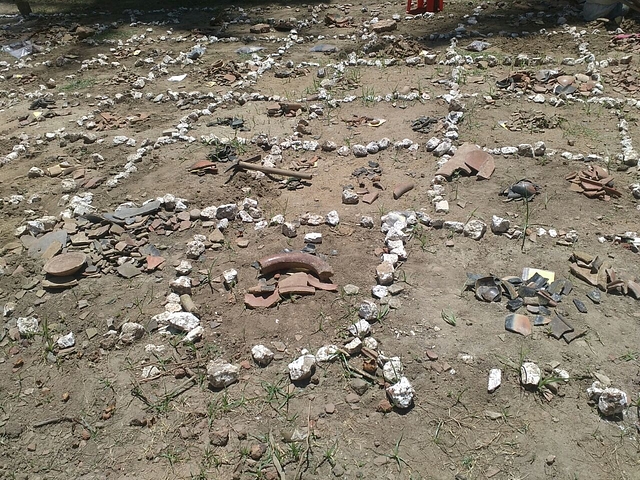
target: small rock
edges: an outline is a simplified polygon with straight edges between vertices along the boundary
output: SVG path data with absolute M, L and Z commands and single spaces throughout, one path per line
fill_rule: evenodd
M 383 376 L 386 381 L 390 383 L 394 383 L 398 381 L 402 376 L 404 371 L 402 363 L 399 357 L 390 357 L 383 367 Z
M 475 240 L 480 240 L 484 235 L 486 231 L 486 224 L 480 220 L 476 219 L 471 219 L 464 227 L 464 236 L 471 238 Z
M 211 360 L 207 366 L 207 376 L 210 387 L 214 389 L 222 389 L 238 381 L 238 377 L 240 369 L 238 366 L 222 362 L 219 360 Z
M 353 390 L 354 392 L 360 396 L 364 395 L 369 388 L 369 383 L 363 379 L 355 378 L 350 381 L 350 386 Z
M 141 324 L 133 322 L 125 322 L 120 328 L 120 334 L 119 339 L 124 343 L 132 343 L 136 340 L 141 339 L 145 332 L 145 328 Z
M 355 285 L 351 284 L 347 284 L 342 287 L 343 289 L 344 294 L 350 296 L 357 295 L 359 292 L 359 287 Z
M 359 144 L 353 145 L 352 150 L 352 151 L 355 157 L 366 157 L 368 154 L 367 149 L 364 145 Z
M 229 438 L 229 429 L 225 428 L 220 428 L 220 429 L 209 432 L 209 440 L 211 445 L 223 447 L 227 445 Z
M 261 367 L 265 367 L 270 364 L 274 357 L 274 353 L 264 345 L 255 345 L 251 351 L 253 360 Z
M 598 409 L 603 416 L 607 417 L 621 414 L 628 405 L 628 399 L 625 392 L 616 388 L 609 387 L 609 388 L 604 389 L 600 395 L 598 402 Z
M 191 295 L 192 289 L 192 285 L 191 278 L 184 276 L 180 276 L 170 282 L 170 286 L 171 290 L 179 295 L 187 294 L 185 295 Z
M 21 317 L 16 320 L 16 325 L 21 336 L 25 337 L 34 335 L 38 332 L 39 326 L 38 320 L 34 317 Z
M 521 373 L 520 377 L 521 383 L 524 387 L 537 387 L 541 379 L 541 371 L 538 365 L 532 362 L 524 362 L 521 367 Z
M 230 287 L 233 287 L 237 283 L 238 273 L 235 269 L 231 269 L 224 271 L 222 275 L 224 279 L 225 284 Z
M 338 225 L 340 221 L 339 215 L 337 211 L 333 210 L 326 214 L 325 222 L 329 225 L 334 227 Z
M 360 318 L 369 321 L 373 321 L 377 320 L 379 314 L 379 310 L 378 305 L 374 302 L 370 300 L 364 300 L 360 305 L 358 313 Z
M 398 382 L 386 389 L 387 394 L 391 402 L 397 407 L 401 409 L 409 408 L 412 404 L 415 391 L 411 384 L 406 377 L 401 377 Z
M 266 451 L 267 447 L 266 445 L 262 443 L 257 443 L 259 444 L 254 444 L 251 446 L 249 454 L 250 458 L 257 461 L 258 460 L 263 456 Z
M 507 219 L 494 215 L 492 215 L 491 230 L 494 234 L 501 234 L 505 233 L 509 230 L 510 226 L 510 221 Z
M 57 341 L 58 346 L 63 349 L 73 347 L 75 344 L 75 339 L 72 331 L 66 335 L 60 337 Z
M 291 222 L 284 222 L 281 226 L 281 231 L 283 235 L 289 238 L 293 238 L 297 236 L 297 225 Z
M 289 364 L 288 366 L 290 377 L 292 381 L 301 381 L 309 379 L 314 374 L 315 370 L 315 356 L 310 354 L 306 354 L 301 356 Z
M 354 337 L 358 337 L 362 338 L 367 336 L 370 333 L 371 327 L 370 323 L 366 320 L 362 319 L 351 325 L 348 329 L 349 333 Z
M 488 393 L 492 393 L 501 385 L 501 381 L 502 373 L 501 369 L 495 368 L 490 370 L 488 380 Z
M 342 193 L 342 203 L 344 204 L 351 205 L 358 204 L 359 202 L 359 198 L 357 194 L 353 191 L 349 189 L 345 189 Z

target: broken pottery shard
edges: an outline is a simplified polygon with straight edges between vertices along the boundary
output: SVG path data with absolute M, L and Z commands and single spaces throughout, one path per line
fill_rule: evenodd
M 67 245 L 68 235 L 67 230 L 55 230 L 57 231 L 50 232 L 35 240 L 29 247 L 29 255 L 33 258 L 40 258 L 52 244 L 56 242 L 60 243 L 63 249 Z
M 117 269 L 118 274 L 123 277 L 129 279 L 134 277 L 142 273 L 141 270 L 136 267 L 132 264 L 127 262 L 119 266 Z
M 308 275 L 304 272 L 298 272 L 289 275 L 285 277 L 281 277 L 278 283 L 278 288 L 301 287 L 306 287 L 308 284 Z
M 277 303 L 280 299 L 279 290 L 275 288 L 274 292 L 267 296 L 249 293 L 245 294 L 244 301 L 245 305 L 250 308 L 269 308 Z
M 585 329 L 581 329 L 565 333 L 562 338 L 566 341 L 567 344 L 569 344 L 574 340 L 581 337 L 585 336 L 587 334 L 587 330 Z
M 154 213 L 158 211 L 161 205 L 160 201 L 156 200 L 148 203 L 140 207 L 130 207 L 118 208 L 112 215 L 117 219 L 125 220 L 123 219 L 139 216 L 146 216 Z
M 551 334 L 554 338 L 559 339 L 565 334 L 573 331 L 573 327 L 568 324 L 563 318 L 556 314 L 550 323 Z
M 294 285 L 287 287 L 278 287 L 278 290 L 281 295 L 289 295 L 293 294 L 300 295 L 313 295 L 315 292 L 315 288 L 310 286 L 305 286 Z
M 319 290 L 331 291 L 335 292 L 338 291 L 338 284 L 328 283 L 322 282 L 311 274 L 307 274 L 307 280 L 309 285 Z
M 586 268 L 580 267 L 574 264 L 570 265 L 570 272 L 576 277 L 584 281 L 590 285 L 594 286 L 598 286 L 598 278 L 597 274 L 591 273 L 591 268 Z
M 58 277 L 67 276 L 74 274 L 84 266 L 86 262 L 86 254 L 79 252 L 72 252 L 69 253 L 58 255 L 49 260 L 43 267 L 44 271 L 50 275 Z
M 541 371 L 539 367 L 535 363 L 531 362 L 524 362 L 521 367 L 521 384 L 525 387 L 537 387 L 541 379 Z
M 524 336 L 531 335 L 531 323 L 528 317 L 524 315 L 516 314 L 509 314 L 505 319 L 505 329 L 514 333 L 518 333 Z
M 207 375 L 210 387 L 214 389 L 222 389 L 238 381 L 238 377 L 240 369 L 238 366 L 223 362 L 211 360 L 207 366 Z
M 640 300 L 640 283 L 639 283 L 629 280 L 627 283 L 627 289 L 629 296 L 637 300 Z
M 302 269 L 308 270 L 312 272 L 319 278 L 324 281 L 328 280 L 333 274 L 333 269 L 328 263 L 313 255 L 299 252 L 291 252 L 287 253 L 281 253 L 262 258 L 259 262 L 262 274 L 265 275 L 281 270 Z
M 492 393 L 501 385 L 501 381 L 502 373 L 501 369 L 495 368 L 490 370 L 488 378 L 488 393 Z
M 586 306 L 581 300 L 577 299 L 573 299 L 573 302 L 577 309 L 580 313 L 587 313 L 587 308 Z
M 72 287 L 78 285 L 78 281 L 73 277 L 51 277 L 43 280 L 41 284 L 43 288 L 54 289 L 62 289 Z
M 591 291 L 587 293 L 587 297 L 595 304 L 599 304 L 601 300 L 601 295 L 600 291 L 596 289 Z

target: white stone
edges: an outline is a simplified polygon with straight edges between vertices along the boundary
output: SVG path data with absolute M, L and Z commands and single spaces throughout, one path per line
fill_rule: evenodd
M 143 367 L 141 374 L 142 378 L 147 378 L 154 377 L 160 374 L 161 373 L 158 367 L 154 365 L 150 365 Z
M 359 287 L 355 285 L 351 284 L 347 284 L 343 286 L 343 288 L 344 294 L 349 296 L 356 295 L 359 293 Z
M 75 180 L 70 178 L 71 179 L 63 179 L 61 182 L 61 192 L 64 193 L 71 193 L 75 192 L 78 188 L 77 184 Z
M 601 395 L 604 391 L 606 387 L 607 386 L 603 385 L 600 381 L 594 381 L 591 386 L 587 389 L 587 393 L 591 401 L 598 401 Z
M 521 367 L 520 378 L 522 385 L 526 387 L 537 387 L 541 379 L 541 371 L 538 365 L 532 362 L 524 362 Z
M 16 307 L 16 306 L 15 302 L 9 302 L 4 305 L 3 310 L 3 317 L 9 317 L 15 311 Z
M 601 414 L 606 417 L 621 414 L 628 405 L 628 399 L 625 392 L 616 388 L 610 387 L 603 390 L 599 397 L 598 404 L 598 408 Z
M 490 370 L 488 378 L 488 389 L 487 387 L 489 393 L 493 393 L 501 384 L 502 372 L 500 368 L 494 368 Z
M 497 235 L 505 233 L 509 230 L 510 226 L 510 220 L 494 215 L 492 217 L 491 228 L 492 232 Z
M 179 295 L 186 294 L 190 295 L 192 291 L 192 284 L 191 279 L 187 276 L 180 276 L 170 282 L 170 287 L 172 291 Z
M 374 338 L 369 336 L 363 339 L 362 344 L 364 347 L 374 351 L 377 351 L 378 347 L 378 341 Z
M 20 334 L 24 336 L 28 336 L 36 334 L 38 331 L 39 325 L 38 320 L 34 317 L 19 317 L 17 321 L 16 325 Z
M 66 335 L 62 336 L 58 338 L 57 343 L 60 348 L 69 348 L 74 346 L 75 344 L 75 339 L 72 331 Z
M 220 220 L 222 219 L 233 220 L 237 215 L 239 210 L 238 205 L 234 203 L 235 204 L 229 204 L 221 205 L 217 208 L 216 213 L 216 218 Z
M 366 145 L 366 147 L 365 147 L 368 154 L 376 154 L 380 150 L 379 146 L 377 142 L 373 141 Z
M 480 240 L 484 235 L 486 231 L 486 224 L 478 219 L 471 219 L 464 227 L 464 236 L 471 238 L 475 240 Z
M 377 320 L 379 312 L 378 305 L 374 302 L 370 300 L 365 300 L 360 304 L 358 313 L 360 318 L 369 321 L 373 321 Z
M 343 350 L 347 352 L 350 355 L 355 355 L 359 353 L 362 347 L 363 341 L 359 338 L 357 337 L 352 340 L 343 346 Z
M 386 297 L 389 293 L 388 287 L 383 285 L 374 285 L 372 288 L 372 296 L 378 299 L 381 299 Z
M 334 360 L 337 356 L 339 348 L 335 345 L 327 345 L 319 348 L 315 356 L 316 362 L 326 362 Z
M 373 228 L 374 224 L 374 221 L 372 217 L 368 216 L 362 216 L 360 220 L 360 225 L 365 228 Z
M 200 211 L 200 218 L 205 221 L 214 220 L 216 217 L 217 211 L 217 207 L 215 206 L 210 206 L 206 207 Z
M 124 343 L 131 343 L 136 340 L 141 339 L 145 332 L 144 328 L 141 324 L 133 322 L 125 322 L 120 328 L 120 334 L 119 339 Z
M 362 319 L 349 326 L 348 330 L 351 335 L 355 337 L 359 337 L 361 338 L 365 337 L 370 333 L 371 329 L 371 324 L 366 320 Z
M 175 268 L 176 272 L 180 274 L 181 275 L 185 276 L 190 274 L 193 268 L 191 263 L 185 260 L 182 260 L 179 265 Z
M 438 157 L 442 157 L 443 155 L 448 154 L 451 149 L 452 146 L 451 142 L 447 139 L 446 139 L 441 142 L 438 145 L 433 151 L 434 156 Z
M 31 167 L 28 172 L 27 176 L 29 177 L 27 178 L 34 178 L 43 177 L 45 174 L 44 170 L 38 167 Z
M 293 238 L 297 236 L 297 226 L 295 223 L 289 222 L 285 222 L 281 224 L 281 231 L 283 235 L 289 238 Z
M 194 240 L 187 243 L 186 253 L 188 258 L 195 259 L 199 258 L 205 251 L 207 249 L 203 241 Z
M 288 364 L 289 373 L 291 381 L 302 381 L 308 379 L 312 376 L 315 371 L 315 356 L 311 354 L 304 354 L 292 362 Z
M 545 98 L 544 95 L 540 94 L 535 94 L 537 95 L 533 96 L 532 101 L 535 103 L 542 104 L 545 102 Z
M 464 223 L 456 221 L 445 221 L 443 224 L 443 228 L 446 230 L 450 230 L 454 232 L 455 233 L 461 233 L 463 232 L 465 227 Z
M 425 147 L 428 152 L 432 152 L 441 142 L 439 138 L 435 137 L 433 137 L 426 143 Z
M 376 277 L 379 284 L 387 286 L 392 284 L 394 280 L 394 275 L 395 269 L 393 264 L 388 262 L 383 262 L 376 267 Z
M 238 378 L 240 369 L 238 366 L 223 362 L 219 360 L 211 360 L 207 366 L 207 376 L 210 387 L 214 389 L 222 389 L 238 381 Z
M 398 382 L 390 386 L 386 390 L 387 394 L 392 404 L 398 408 L 403 409 L 409 408 L 412 404 L 415 391 L 408 379 L 405 377 L 401 377 Z
M 356 204 L 359 202 L 359 198 L 357 194 L 352 190 L 348 189 L 344 189 L 342 193 L 342 203 L 345 204 L 351 205 Z
M 315 232 L 311 232 L 304 235 L 304 242 L 306 243 L 317 244 L 321 244 L 322 242 L 322 234 L 320 233 Z
M 352 148 L 352 151 L 355 157 L 366 157 L 368 153 L 367 148 L 363 145 L 359 144 L 355 144 Z
M 153 317 L 152 320 L 156 321 L 158 325 L 162 326 L 167 325 L 171 326 L 181 331 L 188 332 L 192 330 L 200 325 L 200 320 L 194 314 L 187 312 L 164 312 Z
M 252 348 L 251 352 L 253 360 L 261 367 L 265 367 L 270 364 L 274 357 L 274 353 L 270 349 L 265 346 L 260 344 L 261 345 L 256 345 Z
M 435 209 L 436 213 L 445 213 L 445 214 L 449 212 L 449 205 L 447 200 L 441 200 L 435 203 Z
M 334 227 L 338 225 L 340 221 L 339 215 L 337 211 L 333 210 L 334 211 L 331 211 L 326 215 L 325 222 L 329 225 Z
M 402 363 L 399 357 L 390 357 L 386 362 L 383 367 L 383 376 L 386 381 L 390 383 L 395 383 L 402 377 L 404 370 Z
M 186 344 L 192 344 L 197 342 L 201 340 L 204 334 L 204 328 L 201 326 L 197 326 L 188 332 L 183 339 L 182 342 Z
M 390 253 L 395 254 L 402 260 L 406 259 L 408 255 L 401 239 L 396 241 L 388 241 L 387 243 Z
M 233 286 L 237 283 L 238 273 L 235 269 L 230 269 L 223 272 L 223 276 L 225 284 L 229 286 Z

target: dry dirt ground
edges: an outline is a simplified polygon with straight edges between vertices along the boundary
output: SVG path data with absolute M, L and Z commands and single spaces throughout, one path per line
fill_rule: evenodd
M 3 52 L 0 87 L 0 130 L 1 265 L 0 293 L 5 313 L 0 334 L 0 478 L 170 478 L 581 479 L 639 479 L 640 475 L 636 405 L 640 395 L 638 303 L 632 296 L 603 293 L 599 305 L 585 297 L 594 288 L 569 274 L 574 249 L 601 257 L 623 278 L 638 280 L 638 253 L 613 237 L 638 228 L 639 206 L 628 186 L 639 180 L 633 148 L 638 143 L 638 56 L 634 36 L 617 41 L 602 23 L 583 24 L 576 3 L 446 1 L 443 13 L 407 20 L 402 2 L 345 6 L 340 3 L 255 5 L 58 15 L 54 7 L 34 4 L 38 17 L 23 22 L 3 3 L 2 45 L 28 39 L 39 48 L 19 61 Z M 362 300 L 369 299 L 385 238 L 379 218 L 392 211 L 416 211 L 426 221 L 406 230 L 407 258 L 395 271 L 396 297 L 381 301 L 370 335 L 377 340 L 379 360 L 397 355 L 415 392 L 411 408 L 389 410 L 380 367 L 369 377 L 361 375 L 367 358 L 362 354 L 317 364 L 310 382 L 292 384 L 287 365 L 306 351 L 347 343 Z M 506 302 L 483 303 L 464 287 L 467 273 L 520 276 L 525 266 L 548 270 L 575 285 L 555 309 L 585 335 L 570 342 L 554 339 L 543 325 L 526 337 L 505 331 Z M 245 308 L 244 293 L 258 282 L 254 261 L 286 249 L 301 250 L 308 232 L 323 233 L 315 253 L 331 265 L 340 291 L 287 298 L 271 309 Z M 442 158 L 425 149 L 429 138 L 445 139 L 444 117 L 462 108 L 464 114 L 448 133 L 454 147 L 469 141 L 494 153 L 495 171 L 488 181 L 460 175 L 443 184 L 449 213 L 435 213 L 432 180 Z M 42 258 L 29 252 L 43 225 L 32 221 L 54 215 L 44 229 L 67 230 L 73 239 L 64 250 L 87 252 L 92 262 L 69 289 L 47 288 Z M 221 238 L 208 239 L 218 224 L 168 200 L 157 214 L 133 219 L 134 225 L 113 225 L 96 217 L 126 202 L 142 202 L 172 194 L 190 210 L 256 200 L 253 223 L 232 217 Z M 204 334 L 195 344 L 182 342 L 184 334 L 162 334 L 151 319 L 165 310 L 176 266 L 185 259 L 192 263 L 192 295 Z M 224 143 L 242 159 L 273 153 L 276 166 L 314 175 L 301 183 L 242 171 L 230 178 L 229 163 L 217 163 L 218 174 L 193 175 L 188 167 L 222 150 Z M 608 169 L 621 196 L 604 201 L 571 191 L 565 176 L 590 165 Z M 622 415 L 605 419 L 586 393 L 597 377 L 626 392 L 629 402 Z M 515 230 L 526 228 L 526 240 L 493 234 L 490 227 L 479 241 L 441 226 L 441 220 L 491 224 L 494 215 L 508 219 Z M 557 96 L 534 78 L 544 68 L 595 79 L 592 90 Z M 293 223 L 307 213 L 324 216 L 335 209 L 340 225 L 299 225 L 296 238 L 284 237 L 280 226 L 257 224 L 280 214 Z M 206 365 L 214 359 L 240 366 L 238 381 L 221 390 L 209 388 Z M 541 193 L 528 204 L 503 201 L 502 190 L 524 177 L 540 185 Z M 543 385 L 529 390 L 520 385 L 520 365 L 528 360 L 542 367 Z M 380 193 L 375 203 L 342 204 L 342 190 L 348 186 Z M 388 138 L 392 146 L 366 157 L 355 157 L 352 147 Z M 533 157 L 498 149 L 544 141 L 546 153 Z M 372 37 L 371 19 L 388 20 L 399 14 L 398 29 Z M 251 348 L 260 343 L 276 354 L 264 369 L 252 361 Z M 252 24 L 288 22 L 297 30 L 250 34 Z M 67 209 L 73 197 L 91 193 L 93 214 Z M 142 337 L 128 342 L 119 329 L 129 321 L 145 326 Z M 412 131 L 412 121 L 423 115 L 437 120 L 428 133 Z M 205 253 L 186 259 L 193 235 L 204 235 Z M 486 390 L 491 368 L 502 368 L 502 385 L 492 394 Z M 393 187 L 410 179 L 416 188 L 394 201 Z M 19 333 L 18 318 L 38 318 L 37 330 Z M 277 102 L 299 102 L 302 109 L 280 116 Z M 144 269 L 148 252 L 166 261 L 152 272 Z M 483 53 L 464 50 L 475 39 L 491 43 Z M 225 286 L 220 276 L 231 268 L 238 272 L 237 282 Z M 531 81 L 500 89 L 518 71 Z M 75 346 L 61 349 L 57 340 L 72 331 Z M 346 149 L 346 156 L 319 148 L 328 141 Z M 116 269 L 124 262 L 139 275 L 125 279 Z M 340 26 L 325 24 L 325 15 L 352 20 Z M 77 168 L 50 177 L 47 170 L 58 165 Z M 320 43 L 336 46 L 335 52 L 309 52 Z M 553 366 L 568 371 L 569 382 L 558 381 Z M 193 61 L 186 56 L 198 44 L 206 51 Z M 632 19 L 621 25 L 625 34 L 638 31 Z M 244 121 L 240 130 L 224 124 L 230 117 Z M 579 314 L 572 299 L 583 300 L 589 312 Z M 240 47 L 265 47 L 253 54 L 235 53 Z M 362 215 L 374 218 L 374 228 L 360 226 Z M 362 167 L 376 172 L 356 178 L 352 173 Z M 359 294 L 346 295 L 344 285 L 359 286 Z M 557 243 L 573 230 L 576 243 Z M 376 128 L 361 117 L 387 120 Z M 415 143 L 409 148 L 393 145 L 405 138 Z M 136 141 L 116 146 L 119 135 Z M 56 100 L 33 106 L 37 98 Z M 168 78 L 187 74 L 179 83 Z

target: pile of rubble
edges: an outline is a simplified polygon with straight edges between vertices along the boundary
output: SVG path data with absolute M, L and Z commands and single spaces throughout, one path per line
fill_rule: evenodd
M 596 198 L 607 201 L 613 198 L 621 197 L 621 193 L 613 187 L 613 183 L 614 177 L 609 174 L 605 169 L 599 166 L 593 166 L 589 165 L 586 169 L 566 175 L 565 179 L 571 182 L 569 189 L 578 193 L 582 193 L 589 198 Z

